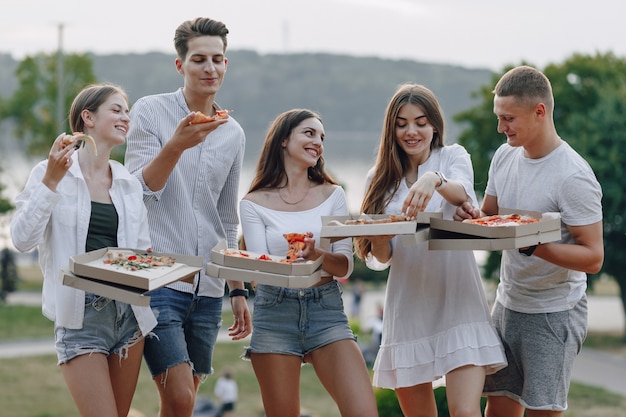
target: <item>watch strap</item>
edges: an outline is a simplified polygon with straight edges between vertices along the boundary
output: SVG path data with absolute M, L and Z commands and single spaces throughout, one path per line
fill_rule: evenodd
M 524 255 L 527 256 L 532 256 L 538 245 L 533 245 L 525 249 L 520 248 L 518 251 L 519 253 Z
M 242 296 L 244 296 L 247 300 L 249 296 L 249 291 L 246 289 L 234 289 L 229 292 L 229 297 Z

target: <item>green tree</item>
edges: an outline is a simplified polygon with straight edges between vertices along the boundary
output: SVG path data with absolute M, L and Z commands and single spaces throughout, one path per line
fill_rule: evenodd
M 605 257 L 602 273 L 612 276 L 619 285 L 622 302 L 626 311 L 626 260 L 622 253 L 626 239 L 626 224 L 624 220 L 626 201 L 623 194 L 626 187 L 626 179 L 623 174 L 626 157 L 626 120 L 623 116 L 626 111 L 626 59 L 617 57 L 611 53 L 591 55 L 574 54 L 561 64 L 549 64 L 544 71 L 552 83 L 556 106 L 554 114 L 556 128 L 560 135 L 589 162 L 603 188 L 603 218 Z M 468 125 L 458 141 L 470 151 L 476 172 L 476 185 L 479 192 L 484 190 L 489 162 L 495 150 L 505 139 L 496 130 L 496 121 L 492 112 L 493 102 L 492 90 L 497 80 L 509 67 L 494 76 L 492 85 L 483 87 L 474 95 L 482 102 L 473 108 L 456 115 L 455 120 Z M 497 277 L 500 252 L 491 252 L 484 271 L 486 277 Z M 591 286 L 595 276 L 589 276 Z
M 3 197 L 3 192 L 5 187 L 4 185 L 0 183 L 0 216 L 3 214 L 8 212 L 13 209 L 13 206 L 9 200 Z M 1 173 L 2 169 L 0 166 L 0 171 Z
M 86 54 L 72 54 L 65 56 L 63 60 L 64 96 L 64 109 L 62 113 L 66 116 L 62 127 L 57 124 L 57 94 L 59 87 L 57 73 L 58 63 L 57 54 L 39 54 L 24 58 L 17 67 L 15 74 L 18 80 L 19 88 L 3 104 L 3 119 L 12 118 L 16 125 L 15 134 L 17 138 L 25 142 L 26 148 L 29 153 L 35 155 L 46 155 L 53 140 L 63 131 L 69 132 L 69 126 L 67 120 L 67 113 L 74 97 L 84 86 L 95 81 L 92 62 Z

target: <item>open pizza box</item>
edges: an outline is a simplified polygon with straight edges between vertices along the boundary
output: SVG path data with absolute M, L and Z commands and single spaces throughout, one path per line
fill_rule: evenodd
M 266 255 L 244 250 L 236 250 L 237 255 L 231 255 L 224 252 L 228 250 L 226 242 L 222 240 L 211 250 L 211 260 L 206 267 L 206 274 L 211 277 L 248 282 L 293 288 L 308 288 L 321 280 L 321 267 L 323 260 L 323 256 L 314 261 L 296 261 L 290 264 L 280 262 L 284 257 Z M 262 255 L 271 259 L 269 260 L 256 259 Z
M 262 272 L 272 274 L 288 276 L 308 276 L 313 274 L 321 267 L 323 260 L 323 255 L 314 261 L 298 260 L 291 263 L 284 263 L 280 262 L 284 257 L 256 253 L 244 250 L 236 250 L 242 255 L 238 256 L 229 255 L 224 253 L 227 249 L 227 243 L 223 240 L 214 246 L 211 252 L 211 262 L 216 265 L 230 268 Z M 265 260 L 257 259 L 262 255 L 271 258 L 271 260 Z
M 430 226 L 429 250 L 501 250 L 521 248 L 541 243 L 557 241 L 561 239 L 561 219 L 559 213 L 543 213 L 531 211 L 501 208 L 498 214 L 514 214 L 527 215 L 539 219 L 539 222 L 520 225 L 508 225 L 489 227 L 482 225 L 465 223 L 451 220 L 437 219 L 432 219 Z
M 145 291 L 137 288 L 95 279 L 76 276 L 68 271 L 62 270 L 62 282 L 64 285 L 113 299 L 133 305 L 144 306 L 149 306 L 150 300 L 150 296 L 144 295 Z
M 209 262 L 206 267 L 206 274 L 209 276 L 228 280 L 232 280 L 277 286 L 289 288 L 308 288 L 315 284 L 321 280 L 321 267 L 307 275 L 288 275 L 278 274 L 254 270 L 229 267 Z M 260 261 L 264 263 L 269 261 Z
M 320 237 L 325 238 L 329 238 L 331 242 L 350 237 L 363 236 L 392 235 L 405 235 L 403 241 L 406 243 L 413 243 L 427 240 L 429 235 L 428 230 L 432 218 L 442 218 L 442 212 L 420 212 L 415 220 L 384 223 L 368 224 L 344 224 L 348 220 L 355 220 L 360 218 L 364 218 L 374 220 L 390 218 L 387 214 L 375 214 L 355 216 L 348 215 L 344 216 L 322 216 L 322 228 L 320 233 Z
M 108 250 L 120 252 L 131 252 L 142 256 L 148 253 L 144 250 L 125 248 L 106 247 L 101 249 L 70 257 L 69 264 L 69 272 L 78 277 L 89 278 L 99 280 L 104 284 L 117 285 L 133 288 L 147 292 L 164 286 L 180 280 L 192 282 L 195 275 L 202 270 L 204 262 L 202 257 L 198 256 L 152 252 L 149 253 L 155 256 L 172 256 L 176 262 L 171 266 L 157 267 L 132 271 L 122 266 L 104 263 Z

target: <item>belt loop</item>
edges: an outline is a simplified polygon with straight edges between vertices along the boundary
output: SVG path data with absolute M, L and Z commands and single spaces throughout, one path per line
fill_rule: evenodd
M 320 287 L 315 287 L 313 288 L 314 292 L 315 302 L 318 303 L 319 303 L 321 296 Z
M 284 296 L 285 292 L 285 288 L 281 287 L 280 288 L 277 297 L 277 302 L 279 303 L 283 301 Z

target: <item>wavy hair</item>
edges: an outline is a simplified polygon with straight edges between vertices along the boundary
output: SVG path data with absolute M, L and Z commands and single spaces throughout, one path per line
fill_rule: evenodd
M 287 179 L 285 171 L 284 150 L 282 143 L 290 138 L 292 131 L 305 120 L 311 118 L 315 118 L 322 122 L 321 117 L 317 113 L 307 109 L 292 109 L 281 114 L 276 118 L 270 126 L 267 132 L 257 165 L 255 175 L 250 187 L 249 192 L 265 188 L 272 188 L 284 185 Z M 320 156 L 315 166 L 308 168 L 308 175 L 309 179 L 320 184 L 328 183 L 338 184 L 325 170 L 323 156 Z
M 418 106 L 423 110 L 428 121 L 435 128 L 430 149 L 440 148 L 444 146 L 444 120 L 442 110 L 434 93 L 423 85 L 407 83 L 399 86 L 387 106 L 384 121 L 378 152 L 371 181 L 366 191 L 361 207 L 361 213 L 372 214 L 382 214 L 397 190 L 404 175 L 409 165 L 409 159 L 407 154 L 398 144 L 396 136 L 396 119 L 402 107 L 407 104 L 413 104 Z M 360 259 L 364 259 L 371 250 L 371 241 L 361 238 L 355 238 L 355 252 Z

